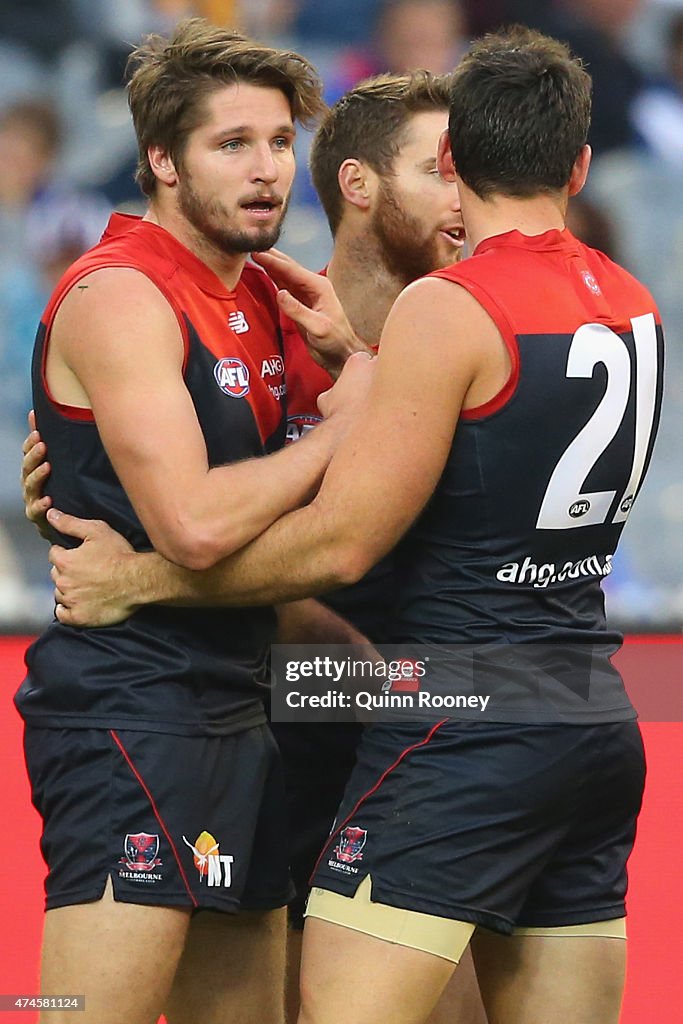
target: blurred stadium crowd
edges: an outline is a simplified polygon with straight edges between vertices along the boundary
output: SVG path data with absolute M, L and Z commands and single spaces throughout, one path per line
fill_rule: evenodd
M 49 292 L 64 268 L 98 239 L 112 208 L 138 213 L 145 209 L 133 180 L 135 143 L 122 82 L 127 52 L 147 32 L 164 31 L 183 16 L 201 15 L 221 24 L 234 25 L 264 41 L 300 49 L 320 67 L 330 102 L 361 78 L 373 73 L 423 67 L 440 73 L 453 67 L 472 36 L 506 23 L 524 22 L 565 40 L 587 61 L 594 80 L 593 169 L 586 194 L 572 202 L 570 226 L 584 241 L 607 252 L 638 275 L 652 290 L 662 310 L 668 340 L 667 395 L 655 460 L 607 584 L 609 615 L 624 629 L 679 629 L 683 620 L 683 276 L 683 0 L 287 0 L 4 0 L 0 0 L 0 630 L 35 629 L 51 616 L 52 600 L 43 542 L 23 518 L 18 481 L 20 450 L 30 403 L 29 365 L 35 329 Z M 313 269 L 325 264 L 330 236 L 305 170 L 306 138 L 297 146 L 301 169 L 281 246 Z

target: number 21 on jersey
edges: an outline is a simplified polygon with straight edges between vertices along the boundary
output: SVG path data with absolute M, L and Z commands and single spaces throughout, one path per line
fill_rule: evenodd
M 540 509 L 536 525 L 537 529 L 566 529 L 605 523 L 617 491 L 581 492 L 587 477 L 620 428 L 631 396 L 631 358 L 624 340 L 605 325 L 587 323 L 577 330 L 570 345 L 566 371 L 567 378 L 592 378 L 596 364 L 603 363 L 607 372 L 607 387 L 598 407 L 561 456 L 550 478 Z M 651 313 L 632 319 L 635 354 L 635 400 L 636 404 L 634 448 L 630 478 L 610 522 L 621 523 L 627 519 L 643 474 L 655 418 L 657 386 L 657 339 L 655 318 Z

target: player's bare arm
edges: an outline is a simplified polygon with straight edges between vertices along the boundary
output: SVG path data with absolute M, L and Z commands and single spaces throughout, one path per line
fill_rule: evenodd
M 425 279 L 407 288 L 394 305 L 383 332 L 375 377 L 366 406 L 335 454 L 316 498 L 307 506 L 284 517 L 248 547 L 218 568 L 225 584 L 235 587 L 237 603 L 270 603 L 323 592 L 333 586 L 355 582 L 397 543 L 428 501 L 444 467 L 461 410 L 483 404 L 499 392 L 511 374 L 510 359 L 496 325 L 473 298 L 462 289 L 444 281 Z
M 272 528 L 220 568 L 239 592 L 239 603 L 277 601 L 322 592 L 332 586 L 355 582 L 397 543 L 428 501 L 443 469 L 461 410 L 483 404 L 501 390 L 512 371 L 508 354 L 496 325 L 469 294 L 447 282 L 425 279 L 404 290 L 389 315 L 382 337 L 375 378 L 367 404 L 332 459 L 319 493 L 311 504 L 282 518 Z
M 84 520 L 58 512 L 58 524 L 61 531 L 82 541 L 78 548 L 68 549 L 55 545 L 50 548 L 51 576 L 55 586 L 56 616 L 63 623 L 80 627 L 106 627 L 125 620 L 144 604 L 154 603 L 175 586 L 180 592 L 183 576 L 174 577 L 179 568 L 155 553 L 137 553 L 124 537 L 100 520 Z M 279 643 L 325 643 L 366 644 L 366 638 L 344 619 L 316 600 L 304 599 L 277 606 Z M 185 583 L 185 594 L 179 593 L 176 603 L 180 605 L 200 602 Z M 207 587 L 207 595 L 202 603 L 216 604 Z
M 171 560 L 193 569 L 206 568 L 259 534 L 282 513 L 300 505 L 314 493 L 342 432 L 347 429 L 351 406 L 362 399 L 363 388 L 359 379 L 346 389 L 344 401 L 334 400 L 334 415 L 306 443 L 270 456 L 210 470 L 205 445 L 191 398 L 182 378 L 183 346 L 179 325 L 167 301 L 144 275 L 131 269 L 96 270 L 67 295 L 54 322 L 46 370 L 53 398 L 69 405 L 91 408 L 110 459 L 155 548 Z

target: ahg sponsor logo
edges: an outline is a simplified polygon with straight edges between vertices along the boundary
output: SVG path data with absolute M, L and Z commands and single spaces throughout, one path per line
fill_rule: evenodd
M 530 585 L 536 588 L 545 588 L 552 584 L 585 577 L 604 577 L 612 573 L 612 555 L 592 555 L 574 562 L 566 562 L 559 567 L 554 563 L 537 564 L 528 556 L 521 562 L 511 562 L 503 564 L 496 573 L 496 578 L 499 582 L 518 585 Z

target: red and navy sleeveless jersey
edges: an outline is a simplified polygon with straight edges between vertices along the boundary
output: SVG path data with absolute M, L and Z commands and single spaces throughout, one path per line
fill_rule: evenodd
M 234 292 L 228 292 L 212 271 L 163 228 L 137 218 L 114 215 L 100 244 L 77 261 L 58 284 L 39 326 L 33 361 L 33 389 L 38 426 L 51 455 L 50 493 L 56 507 L 79 517 L 104 519 L 139 551 L 151 550 L 151 543 L 111 465 L 91 412 L 59 404 L 50 396 L 45 377 L 45 360 L 52 321 L 66 293 L 84 276 L 101 267 L 128 267 L 144 273 L 164 295 L 178 318 L 185 349 L 184 376 L 206 443 L 209 464 L 213 467 L 267 454 L 283 446 L 285 438 L 284 364 L 274 285 L 258 267 L 247 265 Z M 47 725 L 141 729 L 193 734 L 227 733 L 264 720 L 260 696 L 266 688 L 268 651 L 275 632 L 274 609 L 179 608 L 147 606 L 119 625 L 102 629 L 73 629 L 54 622 L 28 651 L 28 675 L 17 696 L 17 706 L 25 719 Z M 55 541 L 70 546 L 77 542 L 55 534 Z
M 531 238 L 514 231 L 485 240 L 467 260 L 431 275 L 464 287 L 494 319 L 509 352 L 512 370 L 508 383 L 490 403 L 462 412 L 445 469 L 430 503 L 403 543 L 400 606 L 393 628 L 394 639 L 438 644 L 563 643 L 619 645 L 620 637 L 607 631 L 601 581 L 609 572 L 620 535 L 647 470 L 658 425 L 662 390 L 663 338 L 659 314 L 650 293 L 627 272 L 565 231 L 553 230 Z
M 322 420 L 317 403 L 319 395 L 333 386 L 333 379 L 312 357 L 295 323 L 290 318 L 281 315 L 281 326 L 285 356 L 287 391 L 287 443 L 293 443 Z M 330 608 L 353 624 L 358 630 L 377 643 L 387 639 L 386 632 L 396 594 L 395 560 L 392 553 L 375 565 L 358 583 L 328 592 L 321 599 Z

